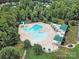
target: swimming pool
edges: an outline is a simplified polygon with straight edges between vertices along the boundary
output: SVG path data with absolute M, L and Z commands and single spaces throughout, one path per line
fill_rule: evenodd
M 40 31 L 38 30 L 42 29 L 42 25 L 39 25 L 37 24 L 35 25 L 31 28 L 29 29 L 35 31 Z
M 30 33 L 30 36 L 32 36 L 33 40 L 42 40 L 46 38 L 47 36 L 47 34 L 43 32 L 40 32 L 40 30 L 44 27 L 42 25 L 36 24 L 30 28 L 26 27 L 25 26 L 24 30 L 26 33 Z
M 35 24 L 35 25 L 30 28 L 26 27 L 24 29 L 25 32 L 38 32 L 42 29 L 42 25 Z

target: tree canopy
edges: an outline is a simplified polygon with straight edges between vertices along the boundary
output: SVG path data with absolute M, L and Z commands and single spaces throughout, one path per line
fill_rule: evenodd
M 14 15 L 13 17 L 13 13 L 11 16 L 11 13 L 5 13 L 7 12 L 3 13 L 0 15 L 0 44 L 3 44 L 1 45 L 2 47 L 14 45 L 19 41 L 18 28 L 16 26 L 16 20 Z
M 20 59 L 20 55 L 16 48 L 12 47 L 7 47 L 3 48 L 0 52 L 0 59 Z

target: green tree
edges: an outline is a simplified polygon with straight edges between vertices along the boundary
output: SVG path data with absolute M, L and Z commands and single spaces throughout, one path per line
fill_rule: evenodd
M 0 59 L 20 59 L 20 55 L 18 51 L 17 52 L 16 48 L 12 47 L 7 47 L 3 48 L 0 52 Z
M 21 8 L 26 9 L 27 6 L 29 6 L 29 4 L 33 1 L 31 0 L 20 0 L 20 4 Z
M 52 3 L 50 9 L 52 13 L 53 17 L 55 17 L 63 19 L 73 19 L 76 14 L 76 12 L 78 9 L 79 5 L 77 1 L 78 0 L 59 0 L 61 1 L 57 0 L 56 0 L 52 1 Z
M 24 48 L 27 49 L 31 47 L 30 41 L 29 40 L 25 40 L 24 43 Z
M 9 13 L 3 13 L 1 14 L 0 23 L 0 41 L 3 43 L 0 43 L 4 46 L 2 47 L 7 46 L 15 45 L 19 40 L 18 29 L 15 25 L 16 23 L 16 21 L 15 16 L 12 15 L 14 14 Z M 11 14 L 11 16 L 9 15 Z
M 43 53 L 41 45 L 37 44 L 34 44 L 33 49 L 34 53 L 37 55 L 41 55 Z

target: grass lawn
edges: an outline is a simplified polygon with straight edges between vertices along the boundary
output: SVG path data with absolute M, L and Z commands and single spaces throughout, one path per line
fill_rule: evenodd
M 66 39 L 65 44 L 72 43 L 76 43 L 77 37 L 77 26 L 70 26 L 69 30 L 66 35 L 65 38 L 66 38 L 65 41 Z
M 79 46 L 78 44 L 75 48 L 71 49 L 63 48 L 61 48 L 53 54 L 57 55 L 54 57 L 57 57 L 61 59 L 79 59 Z
M 28 59 L 59 59 L 57 58 L 62 59 L 78 59 L 79 57 L 79 45 L 78 45 L 73 49 L 61 48 L 57 51 L 49 54 L 45 53 L 42 55 L 35 55 L 33 51 L 33 49 L 29 49 L 29 52 L 27 52 L 27 55 L 25 59 L 27 59 L 28 56 Z
M 57 19 L 58 23 L 59 24 L 63 24 L 64 22 L 64 20 L 62 19 Z
M 73 49 L 61 48 L 57 51 L 49 54 L 48 53 L 44 53 L 41 55 L 35 55 L 32 48 L 28 50 L 27 51 L 27 55 L 26 53 L 25 59 L 28 59 L 26 58 L 31 59 L 58 59 L 56 58 L 65 59 L 78 59 L 79 57 L 79 45 L 78 45 Z M 22 58 L 24 51 L 24 50 L 21 44 L 19 45 L 20 44 L 16 45 L 16 47 L 20 53 L 21 55 L 21 59 L 22 59 Z
M 33 51 L 33 49 L 30 49 L 27 56 L 28 56 L 28 59 L 56 59 L 56 56 L 52 53 L 50 54 L 44 53 L 41 55 L 35 55 Z M 27 57 L 26 56 L 26 58 L 27 58 Z
M 57 58 L 61 59 L 65 59 L 70 52 L 70 49 L 64 48 L 60 47 L 62 48 L 58 48 L 60 49 L 53 54 L 55 54 Z
M 78 45 L 73 49 L 71 49 L 69 53 L 65 59 L 79 59 L 79 45 Z

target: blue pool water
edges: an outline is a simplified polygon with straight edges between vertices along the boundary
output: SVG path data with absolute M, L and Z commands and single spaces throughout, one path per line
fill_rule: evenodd
M 38 24 L 35 25 L 31 28 L 29 29 L 34 31 L 38 31 L 43 28 L 42 27 L 41 25 L 36 25 Z
M 34 34 L 32 35 L 31 35 L 34 40 L 44 40 L 42 39 L 46 38 L 47 34 L 43 32 L 41 32 L 39 31 L 43 28 L 42 25 L 37 24 L 31 27 L 32 28 L 25 27 L 24 30 L 26 33 Z
M 30 32 L 28 33 L 33 32 L 39 32 L 42 28 L 42 26 L 37 24 L 35 25 L 34 26 L 30 28 L 26 27 L 24 29 L 25 32 Z

